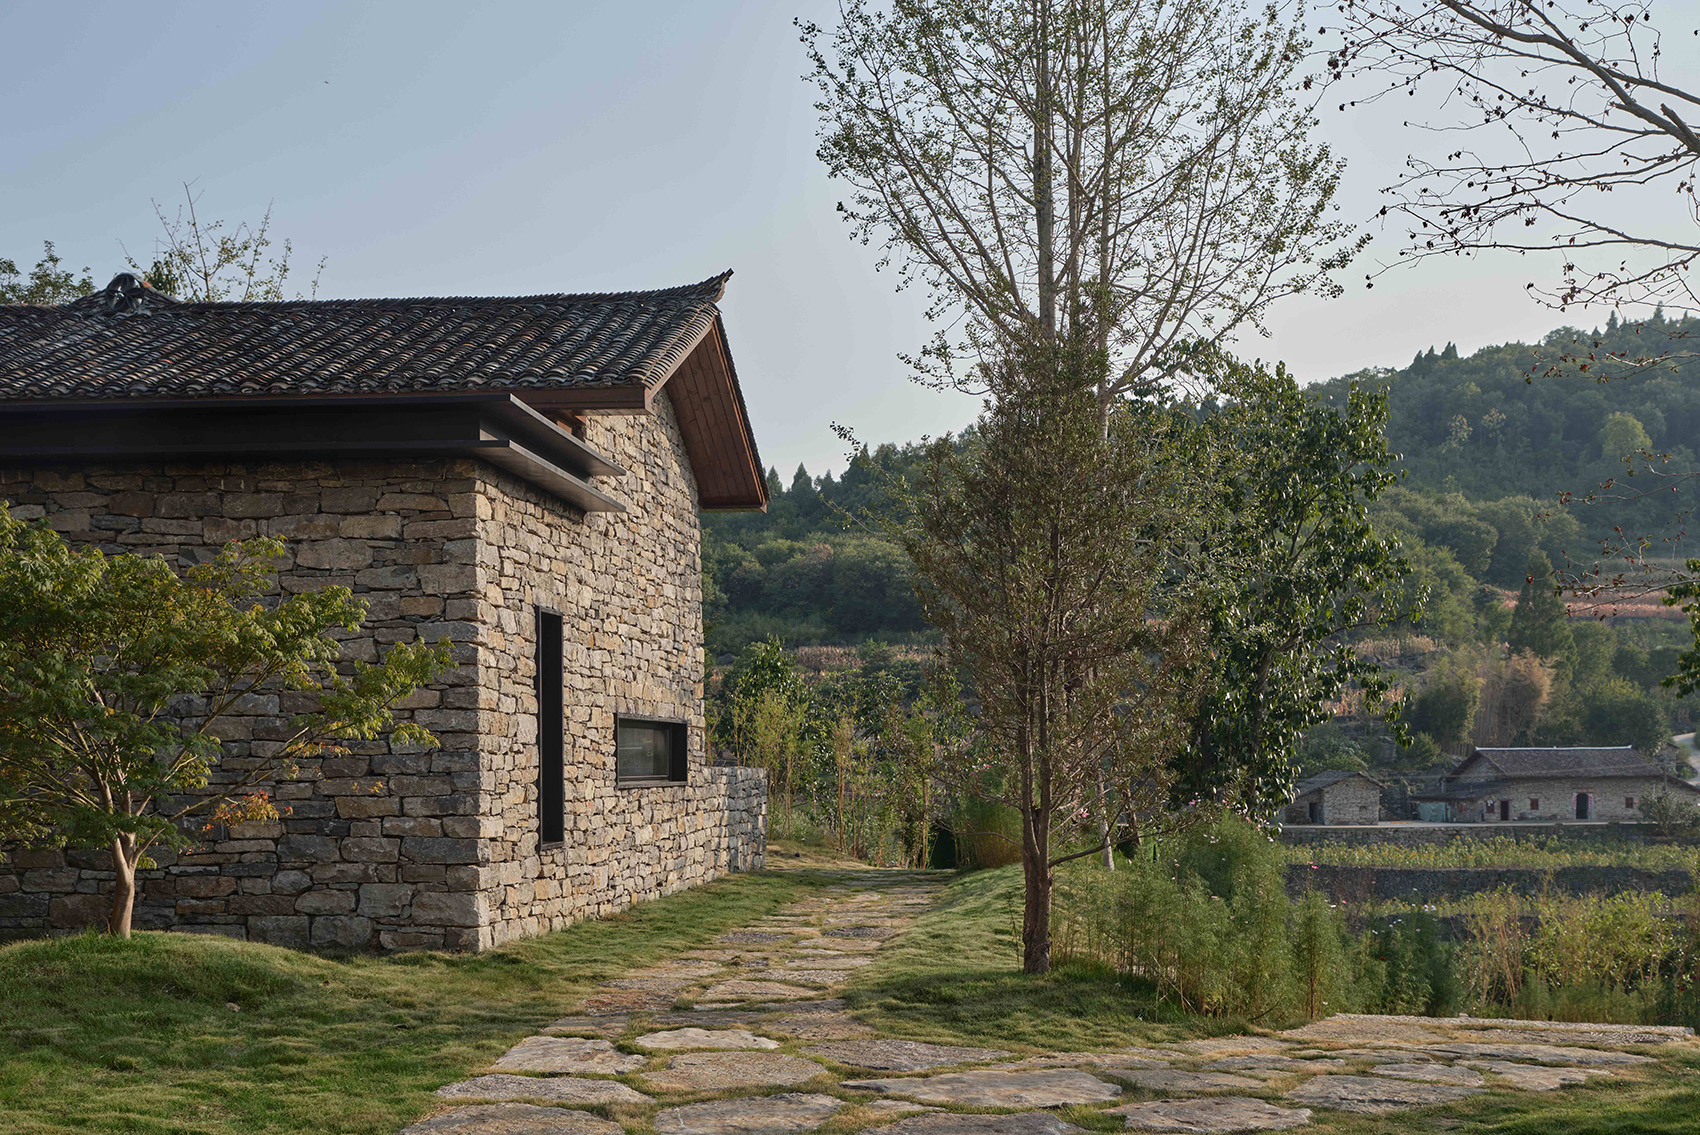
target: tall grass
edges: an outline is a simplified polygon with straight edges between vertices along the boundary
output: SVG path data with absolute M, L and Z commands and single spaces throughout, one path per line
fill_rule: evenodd
M 1650 870 L 1679 870 L 1700 876 L 1700 847 L 1668 844 L 1642 844 L 1595 840 L 1577 840 L 1546 836 L 1527 839 L 1497 836 L 1484 839 L 1466 837 L 1439 844 L 1402 845 L 1389 842 L 1360 845 L 1329 843 L 1310 845 L 1281 845 L 1279 853 L 1285 863 L 1396 868 L 1477 868 L 1520 867 L 1546 869 L 1574 866 L 1624 866 Z
M 1317 1016 L 1342 1011 L 1445 1015 L 1458 1012 L 1549 1019 L 1694 1024 L 1700 1021 L 1700 894 L 1541 895 L 1524 898 L 1505 888 L 1461 902 L 1455 942 L 1432 911 L 1336 906 L 1314 890 L 1293 901 L 1283 888 L 1287 851 L 1244 822 L 1230 819 L 1166 844 L 1148 845 L 1116 873 L 1079 861 L 1060 873 L 1057 894 L 1057 954 L 1098 964 L 1153 983 L 1162 999 L 1185 1012 L 1257 1021 Z

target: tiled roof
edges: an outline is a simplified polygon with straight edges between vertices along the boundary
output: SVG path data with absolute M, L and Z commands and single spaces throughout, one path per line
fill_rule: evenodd
M 658 291 L 525 297 L 298 301 L 259 303 L 190 303 L 174 301 L 121 274 L 103 291 L 61 306 L 0 305 L 0 400 L 180 398 L 289 394 L 360 394 L 573 387 L 656 386 L 672 372 L 713 324 L 728 272 L 697 284 Z
M 1479 748 L 1456 769 L 1454 775 L 1461 773 L 1478 757 L 1488 762 L 1507 778 L 1563 776 L 1612 777 L 1656 777 L 1664 775 L 1662 769 L 1654 762 L 1640 755 L 1630 746 L 1615 747 L 1533 748 Z
M 1296 785 L 1296 790 L 1299 795 L 1333 785 L 1347 779 L 1358 777 L 1380 786 L 1379 782 L 1361 772 L 1345 770 L 1326 770 L 1308 778 Z

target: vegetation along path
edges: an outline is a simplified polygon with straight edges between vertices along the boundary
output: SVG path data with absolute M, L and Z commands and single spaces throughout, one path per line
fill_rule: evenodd
M 706 944 L 604 983 L 551 1026 L 519 1042 L 478 1075 L 442 1086 L 443 1110 L 407 1127 L 403 1135 L 577 1135 L 847 1132 L 873 1127 L 885 1135 L 1071 1135 L 1089 1130 L 1205 1132 L 1305 1128 L 1334 1131 L 1462 1129 L 1675 1131 L 1692 1122 L 1700 1046 L 1687 1028 L 1341 1015 L 1289 1030 L 1163 1041 L 1148 1027 L 1105 1045 L 1105 1029 L 1082 1022 L 1094 1051 L 1059 1051 L 1030 1043 L 1046 1029 L 1019 1013 L 1006 1015 L 1008 1040 L 998 1041 L 1001 1009 L 990 992 L 977 1018 L 971 1005 L 931 1016 L 889 997 L 883 1006 L 867 994 L 906 952 L 905 934 L 930 939 L 973 985 L 979 960 L 954 951 L 971 948 L 971 936 L 927 930 L 941 919 L 985 925 L 986 906 L 973 910 L 975 884 L 938 873 L 861 870 L 833 873 L 791 902 Z M 955 1031 L 981 1043 L 937 1043 L 895 1037 L 861 1018 L 935 1036 Z M 910 983 L 886 981 L 885 987 L 947 995 L 910 968 Z

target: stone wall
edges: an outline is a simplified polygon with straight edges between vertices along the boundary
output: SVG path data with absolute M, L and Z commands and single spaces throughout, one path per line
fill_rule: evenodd
M 1509 800 L 1512 820 L 1576 821 L 1576 794 L 1585 793 L 1592 795 L 1591 821 L 1637 821 L 1643 819 L 1641 807 L 1646 798 L 1659 791 L 1664 783 L 1657 777 L 1595 779 L 1574 777 L 1520 781 L 1509 787 L 1486 782 L 1479 786 L 1479 793 L 1472 792 L 1469 782 L 1459 782 L 1453 787 L 1461 799 L 1478 799 L 1477 808 L 1467 810 L 1463 805 L 1454 805 L 1454 817 L 1462 821 L 1500 822 L 1499 801 Z
M 589 419 L 586 439 L 629 471 L 616 490 L 628 512 L 584 514 L 492 468 L 481 488 L 490 510 L 481 517 L 479 622 L 492 629 L 479 674 L 481 695 L 500 709 L 485 738 L 492 783 L 489 941 L 498 942 L 559 928 L 586 917 L 602 915 L 724 873 L 762 865 L 765 782 L 758 770 L 709 768 L 705 760 L 700 542 L 695 485 L 666 392 L 657 397 L 654 416 L 609 416 Z M 566 839 L 560 846 L 541 847 L 538 834 L 537 789 L 535 613 L 539 606 L 562 612 L 566 733 Z M 688 777 L 683 786 L 618 787 L 615 782 L 615 718 L 622 714 L 684 721 L 688 743 Z
M 1575 895 L 1620 893 L 1625 891 L 1656 892 L 1674 896 L 1686 894 L 1694 888 L 1694 876 L 1682 870 L 1649 870 L 1626 866 L 1571 866 L 1549 869 L 1521 868 L 1406 868 L 1294 864 L 1287 866 L 1287 891 L 1295 898 L 1310 890 L 1319 890 L 1335 902 L 1408 901 L 1431 904 L 1507 888 L 1518 895 L 1533 896 L 1548 891 Z
M 1376 824 L 1381 816 L 1381 787 L 1368 779 L 1354 776 L 1302 794 L 1284 810 L 1286 823 L 1309 824 L 1309 806 L 1313 803 L 1319 805 L 1320 818 L 1317 822 L 1323 824 Z
M 706 768 L 703 753 L 700 561 L 694 485 L 666 396 L 654 416 L 591 418 L 588 439 L 632 471 L 611 489 L 631 511 L 586 515 L 481 462 L 0 470 L 0 495 L 20 518 L 44 517 L 72 541 L 196 562 L 230 539 L 269 534 L 289 541 L 284 590 L 346 584 L 371 604 L 366 629 L 346 642 L 345 657 L 375 662 L 381 647 L 417 637 L 454 640 L 459 668 L 405 701 L 400 714 L 435 731 L 442 746 L 422 751 L 380 741 L 353 745 L 342 755 L 301 762 L 293 778 L 272 785 L 282 820 L 213 830 L 205 844 L 141 873 L 135 925 L 232 935 L 283 944 L 370 948 L 476 948 L 558 927 L 764 862 L 765 782 L 759 770 Z M 64 931 L 102 921 L 112 881 L 105 852 L 22 852 L 0 866 L 0 934 Z M 567 838 L 561 847 L 537 848 L 533 607 L 540 602 L 566 613 Z M 613 783 L 613 714 L 672 717 L 688 723 L 691 777 L 683 787 L 616 789 Z M 238 776 L 271 753 L 290 715 L 309 707 L 301 694 L 255 697 L 226 731 L 225 773 Z
M 421 752 L 379 741 L 351 745 L 343 755 L 300 761 L 293 778 L 268 785 L 283 816 L 279 822 L 213 830 L 205 844 L 184 853 L 156 852 L 161 868 L 140 873 L 134 925 L 224 934 L 286 944 L 348 947 L 477 944 L 464 919 L 484 788 L 477 738 L 476 627 L 470 620 L 476 581 L 477 466 L 466 461 L 444 464 L 295 464 L 0 471 L 0 495 L 20 518 L 42 517 L 73 542 L 167 557 L 184 566 L 210 556 L 226 541 L 259 535 L 284 538 L 288 555 L 279 579 L 286 592 L 340 583 L 360 594 L 370 606 L 365 632 L 345 642 L 345 658 L 376 662 L 380 646 L 419 637 L 455 639 L 461 667 L 407 699 L 398 715 L 435 731 L 441 747 Z M 107 853 L 25 853 L 0 870 L 0 931 L 66 930 L 102 920 L 112 878 Z M 311 706 L 301 694 L 284 691 L 251 698 L 226 725 L 223 775 L 241 775 L 274 752 L 290 716 Z
M 1358 846 L 1379 845 L 1413 846 L 1443 844 L 1460 839 L 1483 839 L 1498 838 L 1550 840 L 1554 839 L 1605 840 L 1640 843 L 1649 841 L 1650 827 L 1641 824 L 1536 822 L 1503 824 L 1460 824 L 1407 821 L 1376 826 L 1347 827 L 1289 824 L 1282 825 L 1277 836 L 1282 842 L 1292 845 L 1334 843 Z

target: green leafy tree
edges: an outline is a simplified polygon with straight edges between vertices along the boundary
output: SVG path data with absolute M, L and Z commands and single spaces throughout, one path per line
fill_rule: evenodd
M 1007 805 L 1019 813 L 1025 889 L 1022 940 L 1024 970 L 1040 974 L 1050 970 L 1052 873 L 1061 862 L 1102 851 L 1107 838 L 1162 807 L 1174 775 L 1173 755 L 1192 714 L 1200 637 L 1186 598 L 1164 591 L 1166 533 L 1192 530 L 1182 486 L 1189 474 L 1155 415 L 1123 403 L 1111 414 L 1106 432 L 1093 392 L 1053 360 L 1039 359 L 1019 371 L 988 374 L 996 395 L 977 425 L 985 443 L 964 454 L 945 441 L 932 446 L 918 484 L 906 486 L 905 518 L 891 526 L 915 565 L 923 606 L 941 634 L 944 672 L 962 674 L 971 687 L 973 746 L 949 750 L 943 772 L 958 790 Z
M 0 304 L 58 305 L 89 294 L 94 290 L 94 281 L 85 267 L 80 275 L 64 267 L 52 241 L 43 241 L 43 254 L 26 276 L 12 260 L 0 258 Z
M 1565 601 L 1553 588 L 1553 566 L 1544 552 L 1537 551 L 1530 556 L 1522 586 L 1513 613 L 1507 640 L 1512 650 L 1528 650 L 1543 659 L 1570 659 L 1574 649 Z
M 1398 606 L 1398 588 L 1409 566 L 1393 542 L 1375 534 L 1366 507 L 1396 478 L 1383 432 L 1386 402 L 1373 390 L 1355 391 L 1342 413 L 1318 403 L 1286 371 L 1229 363 L 1220 383 L 1233 400 L 1205 423 L 1202 439 L 1212 461 L 1219 513 L 1203 543 L 1202 592 L 1207 593 L 1209 691 L 1191 722 L 1189 747 L 1176 758 L 1180 790 L 1264 812 L 1292 799 L 1298 741 L 1306 730 L 1333 717 L 1335 702 L 1354 684 L 1376 699 L 1390 684 L 1380 665 L 1357 654 L 1347 636 L 1359 629 L 1390 626 L 1411 612 Z
M 1427 687 L 1412 700 L 1407 716 L 1408 726 L 1433 738 L 1444 749 L 1460 753 L 1469 742 L 1480 705 L 1483 683 L 1472 660 L 1465 656 L 1451 658 L 1437 670 Z
M 397 743 L 434 744 L 434 738 L 416 723 L 392 721 L 396 702 L 452 665 L 448 643 L 397 643 L 378 666 L 355 662 L 339 670 L 339 635 L 360 629 L 366 605 L 341 586 L 273 599 L 282 543 L 263 539 L 230 544 L 217 556 L 179 576 L 162 558 L 71 547 L 45 524 L 25 525 L 0 508 L 0 816 L 15 836 L 73 846 L 110 848 L 115 878 L 109 932 L 129 936 L 137 870 L 149 865 L 149 849 L 193 842 L 185 821 L 199 814 L 216 820 L 276 818 L 262 787 L 301 758 L 334 750 L 337 739 L 368 740 L 388 730 Z M 312 692 L 319 708 L 292 718 L 272 745 L 273 755 L 238 773 L 221 770 L 221 737 L 233 723 L 228 715 L 247 696 L 278 689 Z

